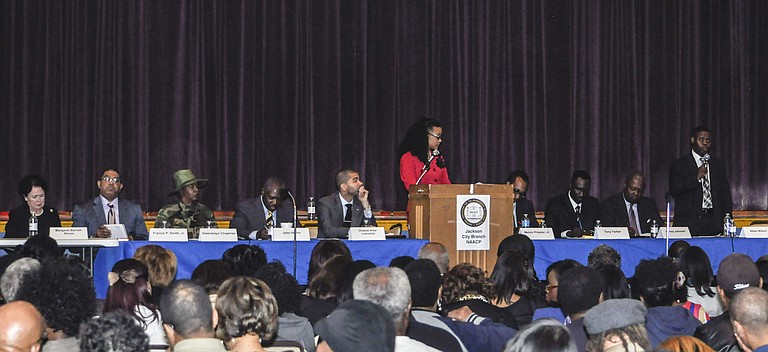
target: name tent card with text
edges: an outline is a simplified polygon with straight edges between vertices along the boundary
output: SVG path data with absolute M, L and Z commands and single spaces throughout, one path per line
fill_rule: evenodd
M 667 238 L 674 239 L 690 239 L 691 235 L 690 230 L 686 227 L 669 227 L 669 237 Z M 661 227 L 659 231 L 657 238 L 662 239 L 666 239 L 667 229 L 666 227 Z
M 238 240 L 237 235 L 237 229 L 221 228 L 204 228 L 199 230 L 198 234 L 198 240 L 202 242 L 235 242 Z
M 296 230 L 296 241 L 301 241 L 303 242 L 310 241 L 310 234 L 308 228 L 273 228 L 272 241 L 294 241 L 294 230 Z
M 386 240 L 384 229 L 383 227 L 351 227 L 349 231 L 349 235 L 348 239 L 351 241 L 370 240 Z
M 595 239 L 629 239 L 629 232 L 627 227 L 600 227 L 595 230 Z
M 179 242 L 188 242 L 188 234 L 187 229 L 183 228 L 150 228 L 148 241 L 156 241 Z
M 742 227 L 740 237 L 747 238 L 768 238 L 768 227 L 762 226 L 746 226 L 748 227 Z
M 49 236 L 54 239 L 58 241 L 59 240 L 76 239 L 80 240 L 83 239 L 88 239 L 88 232 L 87 227 L 51 227 L 49 232 Z
M 532 240 L 554 240 L 554 234 L 552 228 L 520 228 L 518 234 L 524 234 Z

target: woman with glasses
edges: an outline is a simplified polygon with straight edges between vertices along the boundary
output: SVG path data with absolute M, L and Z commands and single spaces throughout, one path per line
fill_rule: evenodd
M 406 190 L 409 190 L 411 185 L 420 184 L 451 184 L 444 160 L 438 149 L 443 140 L 443 128 L 437 120 L 422 117 L 409 128 L 404 139 L 400 145 L 398 151 L 401 156 L 400 161 L 400 176 Z
M 52 227 L 60 227 L 61 225 L 57 210 L 50 207 L 45 206 L 47 183 L 41 176 L 35 175 L 28 175 L 19 182 L 17 190 L 24 200 L 25 203 L 10 211 L 7 225 L 5 238 L 24 238 L 30 235 L 38 235 L 49 236 L 49 229 Z M 30 219 L 35 218 L 36 231 L 30 231 Z

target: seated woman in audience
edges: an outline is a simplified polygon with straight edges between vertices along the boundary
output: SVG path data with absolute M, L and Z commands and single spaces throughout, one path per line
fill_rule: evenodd
M 149 271 L 149 277 L 152 289 L 153 297 L 158 301 L 162 294 L 164 288 L 166 287 L 175 279 L 178 266 L 177 258 L 174 252 L 158 245 L 146 245 L 137 249 L 133 257 L 146 265 Z
M 376 267 L 374 263 L 368 260 L 357 260 L 352 262 L 351 262 L 344 266 L 337 278 L 337 282 L 336 286 L 337 290 L 336 295 L 338 303 L 340 304 L 347 300 L 353 299 L 353 285 L 355 277 L 360 273 L 365 270 Z
M 630 298 L 630 290 L 627 278 L 623 272 L 619 267 L 607 265 L 599 267 L 595 270 L 602 276 L 605 285 L 605 289 L 603 293 L 603 300 L 625 298 Z
M 339 303 L 336 296 L 337 288 L 337 280 L 340 273 L 343 268 L 352 261 L 351 258 L 343 255 L 337 255 L 332 257 L 321 265 L 310 281 L 306 291 L 303 296 L 301 304 L 300 315 L 305 317 L 314 325 L 319 320 L 324 318 L 334 310 Z M 339 242 L 337 241 L 322 241 L 325 242 Z
M 496 298 L 496 288 L 491 280 L 485 277 L 483 270 L 469 263 L 462 263 L 453 267 L 446 275 L 444 279 L 443 290 L 441 299 L 442 307 L 445 312 L 450 312 L 465 307 L 469 308 L 473 312 L 481 316 L 491 319 L 495 322 L 504 324 L 513 328 L 518 328 L 512 316 L 503 309 L 492 304 Z
M 215 309 L 215 303 L 218 297 L 218 291 L 221 284 L 225 281 L 233 276 L 230 265 L 221 260 L 206 260 L 195 268 L 190 278 L 205 288 L 209 296 L 213 308 Z
M 533 316 L 533 320 L 544 318 L 553 318 L 561 322 L 565 322 L 565 317 L 560 308 L 557 296 L 559 283 L 559 279 L 563 273 L 569 269 L 582 266 L 582 264 L 572 259 L 560 260 L 549 265 L 546 270 L 547 284 L 545 288 L 546 293 L 545 298 L 548 306 L 546 307 L 536 309 Z
M 712 348 L 697 338 L 690 336 L 675 336 L 667 339 L 658 346 L 657 351 L 662 352 L 715 352 Z
M 345 243 L 341 241 L 320 241 L 313 249 L 310 258 L 307 281 L 311 282 L 315 274 L 326 261 L 335 256 L 338 255 L 345 257 L 351 262 L 352 260 L 351 252 Z
M 230 265 L 233 272 L 234 276 L 251 276 L 263 265 L 267 263 L 267 259 L 266 254 L 260 246 L 252 245 L 238 244 L 224 252 L 222 256 L 222 261 Z
M 534 322 L 520 332 L 506 344 L 504 352 L 520 352 L 537 351 L 560 352 L 576 352 L 577 348 L 575 342 L 571 339 L 569 331 L 562 323 L 552 319 L 541 319 Z
M 129 314 L 137 320 L 149 338 L 151 351 L 165 351 L 169 345 L 162 324 L 162 318 L 159 310 L 152 295 L 147 266 L 135 259 L 130 258 L 121 260 L 114 264 L 111 271 L 108 275 L 109 286 L 103 308 L 103 312 L 121 311 Z
M 687 292 L 687 300 L 690 302 L 700 304 L 711 318 L 722 314 L 724 308 L 715 288 L 711 284 L 713 280 L 713 273 L 709 257 L 703 249 L 697 246 L 692 246 L 685 251 L 676 263 L 680 271 L 684 277 L 683 282 Z
M 277 331 L 278 323 L 278 305 L 269 287 L 263 281 L 250 277 L 239 276 L 228 279 L 219 287 L 219 296 L 216 302 L 216 310 L 218 314 L 218 323 L 215 329 L 216 337 L 224 341 L 225 345 L 229 351 L 256 351 L 261 352 L 265 351 L 261 344 L 262 340 L 270 340 Z
M 32 217 L 36 217 L 37 221 L 37 235 L 49 236 L 49 231 L 51 227 L 60 227 L 61 223 L 57 210 L 50 207 L 45 206 L 47 183 L 41 176 L 35 175 L 28 175 L 21 180 L 18 185 L 17 190 L 20 196 L 24 199 L 25 203 L 15 208 L 9 212 L 9 218 L 5 228 L 6 233 L 4 238 L 25 238 L 29 236 L 29 222 Z
M 53 261 L 60 258 L 63 254 L 64 250 L 58 246 L 57 241 L 48 236 L 36 236 L 27 239 L 18 252 L 19 252 L 20 256 L 33 258 L 43 262 Z
M 490 279 L 495 285 L 497 298 L 492 302 L 497 306 L 503 308 L 515 321 L 506 325 L 513 327 L 521 328 L 531 323 L 535 309 L 547 307 L 544 298 L 533 293 L 534 284 L 537 280 L 533 276 L 533 271 L 528 265 L 529 260 L 522 252 L 511 250 L 503 253 L 498 259 L 491 274 Z

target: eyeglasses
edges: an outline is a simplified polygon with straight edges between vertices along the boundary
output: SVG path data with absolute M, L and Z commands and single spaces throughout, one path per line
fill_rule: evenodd
M 432 132 L 428 132 L 428 135 L 432 136 L 433 137 L 434 137 L 439 140 L 443 140 L 441 135 L 438 135 Z
M 549 292 L 554 289 L 558 287 L 558 285 L 549 285 L 545 287 L 546 292 Z
M 513 190 L 514 194 L 518 195 L 520 199 L 521 198 L 526 198 L 526 192 L 524 191 L 519 190 L 521 189 L 514 188 Z
M 103 176 L 101 179 L 101 181 L 108 182 L 119 183 L 121 182 L 121 178 L 119 177 L 115 177 Z

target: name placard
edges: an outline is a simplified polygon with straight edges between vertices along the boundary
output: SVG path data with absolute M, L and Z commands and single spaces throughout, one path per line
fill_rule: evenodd
M 554 234 L 552 228 L 520 228 L 518 234 L 524 234 L 532 240 L 554 240 Z
M 383 227 L 351 227 L 349 231 L 349 241 L 372 240 L 386 240 L 384 229 Z
M 296 230 L 296 241 L 310 241 L 310 234 L 308 228 L 273 228 L 272 241 L 294 241 L 294 230 Z
M 127 239 L 128 237 L 126 229 L 124 225 L 125 224 L 105 224 L 104 226 L 108 229 L 109 229 L 111 233 L 111 237 L 109 238 L 120 239 Z
M 600 227 L 595 230 L 595 239 L 629 239 L 629 233 L 628 228 L 624 227 Z
M 237 235 L 237 229 L 221 228 L 203 228 L 198 231 L 198 240 L 202 242 L 235 242 L 238 240 Z
M 51 227 L 49 233 L 50 237 L 56 240 L 64 240 L 75 239 L 77 240 L 88 239 L 88 232 L 87 227 Z
M 686 227 L 669 227 L 669 236 L 668 238 L 673 239 L 690 239 L 691 235 L 690 230 Z M 667 237 L 667 228 L 662 226 L 659 231 L 657 238 L 662 239 L 666 239 Z
M 740 237 L 747 238 L 768 238 L 768 227 L 762 226 L 746 226 L 748 227 L 742 227 Z
M 148 241 L 156 241 L 179 242 L 188 242 L 188 234 L 187 229 L 181 228 L 150 228 Z

